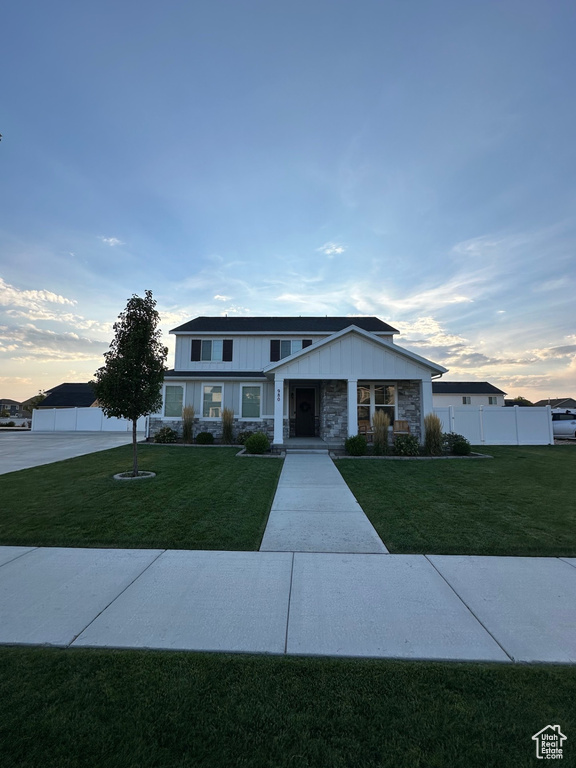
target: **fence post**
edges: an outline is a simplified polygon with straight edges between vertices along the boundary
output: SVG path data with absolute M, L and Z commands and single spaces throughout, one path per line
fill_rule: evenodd
M 483 407 L 481 404 L 479 407 L 479 418 L 480 434 L 481 444 L 484 445 L 485 443 L 484 430 Z
M 554 435 L 552 419 L 551 407 L 552 406 L 548 405 L 546 407 L 548 415 L 549 438 L 549 444 L 554 445 Z
M 453 406 L 449 406 L 449 420 L 450 432 L 455 432 L 455 419 L 454 408 Z
M 519 410 L 520 406 L 516 405 L 514 406 L 515 418 L 515 425 L 516 441 L 516 445 L 520 445 L 519 438 L 519 431 L 518 422 Z

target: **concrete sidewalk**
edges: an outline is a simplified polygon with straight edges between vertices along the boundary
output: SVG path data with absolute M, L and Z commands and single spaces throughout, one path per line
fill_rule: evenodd
M 382 554 L 388 551 L 332 461 L 327 453 L 295 453 L 286 456 L 261 546 L 259 551 L 363 553 Z
M 22 433 L 10 432 L 2 432 L 0 436 L 0 475 L 28 468 L 56 462 L 75 457 L 105 450 L 133 442 L 131 432 L 26 432 Z M 143 439 L 143 433 L 139 433 L 138 438 Z
M 88 647 L 174 649 L 186 650 L 475 661 L 576 663 L 576 559 L 315 553 L 186 551 L 0 547 L 0 643 Z

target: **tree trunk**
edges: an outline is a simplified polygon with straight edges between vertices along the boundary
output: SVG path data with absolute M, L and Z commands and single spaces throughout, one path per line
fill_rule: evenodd
M 138 476 L 138 470 L 137 447 L 137 421 L 135 418 L 132 423 L 133 450 L 133 476 L 136 477 Z

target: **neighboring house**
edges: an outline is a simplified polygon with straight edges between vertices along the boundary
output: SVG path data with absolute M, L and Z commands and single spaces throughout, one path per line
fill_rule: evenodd
M 545 406 L 549 405 L 553 408 L 558 409 L 576 409 L 576 399 L 569 397 L 565 397 L 563 398 L 549 398 L 541 400 L 533 404 L 536 406 Z
M 504 406 L 504 397 L 506 393 L 487 382 L 463 382 L 435 381 L 432 386 L 434 407 L 471 405 L 476 406 Z
M 90 407 L 96 405 L 96 398 L 92 386 L 88 383 L 64 383 L 46 391 L 47 396 L 38 407 L 38 409 L 81 407 Z
M 196 431 L 210 431 L 218 437 L 221 433 L 221 412 L 224 407 L 234 410 L 236 432 L 241 430 L 264 431 L 275 444 L 281 444 L 291 437 L 315 436 L 331 442 L 343 442 L 347 436 L 358 433 L 358 419 L 372 419 L 377 410 L 385 410 L 391 418 L 409 421 L 411 432 L 420 438 L 423 434 L 423 418 L 433 410 L 432 379 L 446 372 L 445 368 L 395 344 L 393 337 L 397 330 L 375 317 L 199 317 L 170 331 L 176 336 L 175 365 L 165 376 L 162 413 L 151 418 L 150 434 L 165 424 L 180 430 L 183 405 L 193 405 L 197 419 Z
M 5 398 L 0 400 L 0 418 L 6 418 L 6 416 L 2 416 L 2 414 L 7 413 L 9 417 L 13 417 L 17 418 L 21 417 L 22 413 L 22 404 L 16 401 L 9 399 Z

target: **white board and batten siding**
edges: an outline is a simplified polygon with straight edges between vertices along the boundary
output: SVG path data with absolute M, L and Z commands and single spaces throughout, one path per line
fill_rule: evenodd
M 115 418 L 107 418 L 103 413 L 101 408 L 95 407 L 79 408 L 35 409 L 32 414 L 32 431 L 44 432 L 67 431 L 92 432 L 126 432 L 132 430 L 132 422 L 128 420 Z M 145 431 L 146 417 L 138 419 L 137 427 L 138 431 Z
M 434 413 L 441 419 L 443 432 L 454 432 L 462 435 L 474 445 L 541 445 L 554 444 L 551 410 L 549 406 L 526 408 L 517 406 L 506 408 L 495 406 L 468 406 L 457 407 L 449 406 L 434 407 Z
M 430 380 L 430 369 L 402 354 L 402 349 L 390 344 L 376 344 L 356 334 L 349 334 L 321 346 L 317 349 L 309 348 L 306 354 L 286 363 L 277 369 L 282 378 L 307 379 L 345 379 L 358 380 L 371 379 L 388 381 L 397 380 Z

